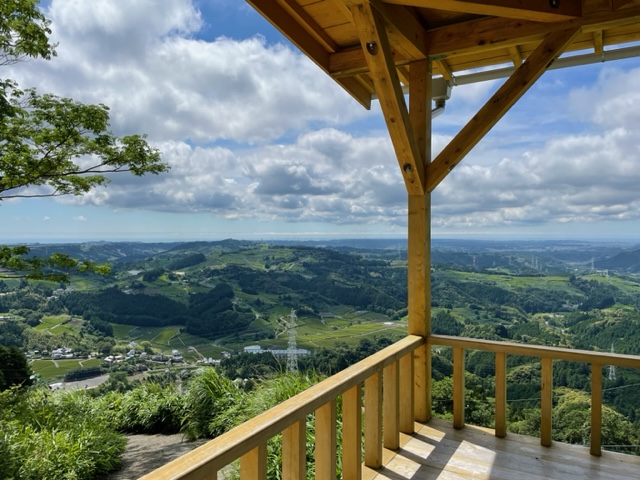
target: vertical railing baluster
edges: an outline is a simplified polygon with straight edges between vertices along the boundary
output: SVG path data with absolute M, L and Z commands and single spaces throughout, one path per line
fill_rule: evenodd
M 267 476 L 267 450 L 266 443 L 262 443 L 244 455 L 240 459 L 240 476 L 241 480 L 266 480 Z
M 283 431 L 282 444 L 282 476 L 283 480 L 293 480 L 304 479 L 306 476 L 306 420 L 303 419 L 293 424 Z
M 365 412 L 365 466 L 375 469 L 382 467 L 382 389 L 381 372 L 376 372 L 365 380 L 365 392 L 364 396 Z
M 399 381 L 398 362 L 395 362 L 384 368 L 383 375 L 383 423 L 384 447 L 391 450 L 396 450 L 400 447 L 399 438 L 399 405 L 398 401 L 399 389 Z
M 592 364 L 591 369 L 591 444 L 590 449 L 591 455 L 597 456 L 601 456 L 601 428 L 602 406 L 602 365 L 596 364 Z
M 552 442 L 552 411 L 553 389 L 552 358 L 541 358 L 541 421 L 540 425 L 541 443 L 544 446 L 551 446 Z
M 400 375 L 399 384 L 399 389 L 400 431 L 407 434 L 414 434 L 414 394 L 413 390 L 414 386 L 414 371 L 413 356 L 411 353 L 402 357 L 399 362 Z
M 505 437 L 506 433 L 506 359 L 506 353 L 497 352 L 495 355 L 495 435 L 501 438 Z
M 453 414 L 454 418 L 453 423 L 454 428 L 459 429 L 463 428 L 465 423 L 464 413 L 465 401 L 465 396 L 464 373 L 465 369 L 464 352 L 464 348 L 460 347 L 453 347 Z
M 362 410 L 361 389 L 360 385 L 356 385 L 344 393 L 342 397 L 342 461 L 343 469 L 342 476 L 343 480 L 361 480 L 362 474 Z
M 315 417 L 316 422 L 315 427 L 316 432 L 315 447 L 315 463 L 316 479 L 323 480 L 336 480 L 336 400 L 334 399 L 316 410 Z

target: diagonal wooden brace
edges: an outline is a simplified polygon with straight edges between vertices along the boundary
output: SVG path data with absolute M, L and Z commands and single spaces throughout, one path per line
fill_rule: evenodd
M 579 26 L 569 29 L 551 33 L 545 39 L 527 59 L 464 127 L 427 168 L 427 191 L 431 192 L 508 111 L 536 81 L 544 72 L 557 56 L 561 54 L 581 30 Z
M 368 1 L 361 1 L 350 4 L 353 21 L 359 36 L 360 40 L 381 106 L 387 126 L 404 179 L 408 193 L 414 195 L 420 195 L 424 194 L 426 184 L 425 179 L 425 166 L 411 124 L 400 82 L 396 69 L 383 17 Z

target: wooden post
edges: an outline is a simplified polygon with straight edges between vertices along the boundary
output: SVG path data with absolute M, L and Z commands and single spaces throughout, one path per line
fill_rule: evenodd
M 506 435 L 506 354 L 502 352 L 495 353 L 495 435 L 503 439 Z
M 541 443 L 544 446 L 550 447 L 552 443 L 552 402 L 553 396 L 552 358 L 542 358 L 541 363 L 541 421 L 540 425 Z
M 302 419 L 284 430 L 282 440 L 283 444 L 282 449 L 282 476 L 283 480 L 296 480 L 306 477 L 306 420 Z
M 402 357 L 399 362 L 400 375 L 399 384 L 399 397 L 400 423 L 399 427 L 401 432 L 408 434 L 414 434 L 414 363 L 413 354 L 409 354 Z
M 591 455 L 597 456 L 601 456 L 601 428 L 602 406 L 602 366 L 598 364 L 592 364 L 591 369 L 591 444 L 590 449 Z
M 315 428 L 316 430 L 315 461 L 316 479 L 323 480 L 336 480 L 336 400 L 334 399 L 317 409 L 315 414 L 316 422 Z
M 430 194 L 414 195 L 409 192 L 408 201 L 408 308 L 409 316 L 408 334 L 427 337 L 431 330 L 431 293 L 430 264 L 431 252 L 430 237 L 431 229 Z M 431 158 L 431 102 L 432 90 L 431 61 L 426 60 L 410 63 L 409 108 L 410 122 L 425 169 Z M 428 421 L 431 417 L 431 349 L 425 344 L 415 351 L 414 379 L 414 397 L 415 419 L 422 422 Z
M 362 439 L 362 412 L 361 389 L 360 385 L 356 385 L 344 393 L 342 397 L 342 416 L 343 428 L 342 432 L 343 464 L 343 480 L 361 480 L 362 474 L 362 455 L 361 451 Z
M 465 422 L 465 386 L 464 382 L 465 360 L 464 348 L 460 347 L 453 347 L 453 354 L 453 426 L 457 429 L 463 429 Z
M 262 443 L 244 455 L 240 459 L 240 475 L 243 480 L 267 480 L 267 471 L 266 460 L 267 452 L 266 443 Z
M 383 375 L 383 425 L 384 447 L 391 450 L 396 450 L 400 447 L 399 430 L 399 410 L 398 406 L 399 386 L 399 379 L 398 362 L 395 362 L 384 368 Z
M 365 465 L 370 468 L 377 469 L 382 467 L 382 384 L 380 371 L 365 380 L 364 408 L 365 426 Z

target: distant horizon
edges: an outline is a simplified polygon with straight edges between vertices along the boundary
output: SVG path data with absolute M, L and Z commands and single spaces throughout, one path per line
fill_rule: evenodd
M 94 238 L 78 239 L 59 238 L 41 239 L 34 241 L 14 239 L 0 239 L 0 245 L 24 245 L 31 246 L 40 245 L 116 243 L 184 243 L 207 242 L 219 242 L 227 240 L 257 242 L 325 242 L 356 241 L 368 240 L 373 241 L 407 241 L 407 236 L 328 236 L 276 236 L 270 237 L 253 237 L 224 236 L 208 238 L 199 237 L 177 238 L 149 238 L 145 239 L 135 238 L 98 239 Z M 607 243 L 640 244 L 640 236 L 636 237 L 617 236 L 607 237 L 574 237 L 534 235 L 501 235 L 479 234 L 474 236 L 454 235 L 432 235 L 431 239 L 438 241 L 453 241 L 526 242 L 561 242 Z

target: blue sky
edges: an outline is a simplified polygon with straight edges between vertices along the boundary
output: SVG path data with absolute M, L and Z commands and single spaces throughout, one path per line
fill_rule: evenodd
M 31 242 L 103 240 L 181 240 L 235 238 L 260 239 L 289 238 L 395 237 L 406 233 L 406 193 L 378 105 L 366 111 L 293 47 L 251 7 L 239 0 L 138 0 L 134 3 L 123 0 L 54 0 L 44 5 L 47 17 L 52 18 L 53 40 L 59 42 L 58 57 L 49 62 L 35 61 L 2 68 L 4 76 L 17 79 L 21 85 L 91 103 L 106 103 L 111 109 L 111 126 L 117 134 L 144 133 L 172 167 L 168 174 L 140 178 L 117 174 L 107 188 L 100 188 L 83 197 L 7 200 L 0 205 L 0 242 Z M 433 193 L 433 234 L 441 237 L 616 238 L 640 241 L 640 94 L 640 59 L 634 59 L 548 72 Z M 433 149 L 436 154 L 500 85 L 497 81 L 455 87 L 445 113 L 434 121 Z

